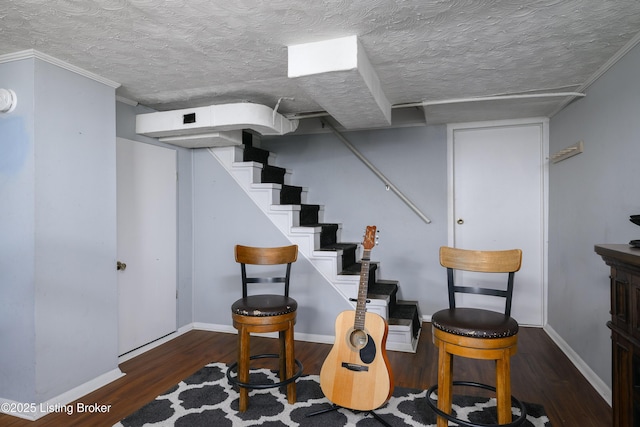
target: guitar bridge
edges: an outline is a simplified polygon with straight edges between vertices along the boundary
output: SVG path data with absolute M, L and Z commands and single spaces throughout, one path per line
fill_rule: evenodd
M 342 367 L 352 371 L 361 371 L 365 372 L 368 371 L 368 367 L 366 366 L 350 363 L 346 362 L 342 362 Z

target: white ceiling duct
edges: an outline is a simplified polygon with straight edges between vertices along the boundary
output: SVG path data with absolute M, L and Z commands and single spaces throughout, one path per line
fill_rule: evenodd
M 263 135 L 282 135 L 294 131 L 298 125 L 298 121 L 288 119 L 267 106 L 250 103 L 232 103 L 187 109 L 141 114 L 136 116 L 136 133 L 152 137 L 157 137 L 161 141 L 175 145 L 191 148 L 237 145 L 242 144 L 242 129 L 251 129 Z
M 356 36 L 350 36 L 331 40 L 288 46 L 288 77 L 296 80 L 300 87 L 346 129 L 355 129 L 387 126 L 391 125 L 391 105 L 383 92 L 377 75 Z

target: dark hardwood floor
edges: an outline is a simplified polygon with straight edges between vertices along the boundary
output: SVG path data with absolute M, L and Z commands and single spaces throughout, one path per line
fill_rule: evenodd
M 108 412 L 99 414 L 75 413 L 70 416 L 65 413 L 52 413 L 34 422 L 0 414 L 0 426 L 10 427 L 111 426 L 208 363 L 215 361 L 230 363 L 236 358 L 236 335 L 204 331 L 191 331 L 120 365 L 125 376 L 80 399 L 83 404 L 111 405 Z M 543 405 L 554 427 L 563 426 L 579 427 L 598 426 L 610 426 L 612 422 L 612 409 L 590 385 L 541 328 L 520 328 L 518 353 L 512 358 L 512 389 L 515 396 L 522 400 Z M 425 322 L 416 354 L 388 351 L 396 386 L 425 389 L 436 381 L 437 353 L 431 341 L 430 324 Z M 331 345 L 296 341 L 296 356 L 303 363 L 305 374 L 318 374 Z M 455 379 L 473 380 L 493 384 L 493 363 L 455 358 Z M 269 338 L 252 337 L 252 354 L 264 352 L 277 352 L 277 341 Z M 466 389 L 464 394 L 471 394 L 475 391 Z

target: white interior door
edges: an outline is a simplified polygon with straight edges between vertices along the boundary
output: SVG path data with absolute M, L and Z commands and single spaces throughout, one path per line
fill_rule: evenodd
M 174 150 L 148 144 L 117 138 L 117 220 L 118 236 L 117 243 L 118 261 L 126 264 L 126 268 L 118 272 L 119 306 L 119 354 L 123 354 L 151 342 L 176 330 L 176 267 L 177 263 L 176 236 L 177 232 L 176 193 L 176 154 Z
M 545 179 L 546 123 L 539 121 L 516 124 L 453 126 L 449 128 L 450 190 L 450 243 L 459 248 L 494 250 L 520 248 L 524 252 L 521 270 L 516 273 L 512 311 L 512 315 L 520 324 L 543 325 L 545 318 L 544 246 L 545 236 Z M 504 310 L 504 303 L 498 299 L 475 295 L 462 295 L 462 304 L 479 304 L 487 309 Z M 480 275 L 461 273 L 468 280 L 482 280 Z

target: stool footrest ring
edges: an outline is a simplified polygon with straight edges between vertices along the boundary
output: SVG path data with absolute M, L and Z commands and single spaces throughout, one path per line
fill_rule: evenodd
M 231 364 L 227 370 L 226 377 L 230 383 L 242 387 L 252 389 L 265 389 L 283 386 L 293 382 L 300 377 L 303 371 L 303 365 L 298 359 L 294 359 L 298 369 L 293 376 L 283 381 L 264 383 L 246 383 L 238 381 L 237 374 L 234 378 L 230 374 L 236 369 L 238 364 L 237 362 Z M 279 354 L 260 354 L 249 357 L 252 360 L 266 358 L 279 358 Z
M 466 427 L 514 427 L 521 426 L 526 419 L 527 412 L 523 403 L 511 395 L 511 402 L 518 406 L 521 414 L 517 419 L 510 423 L 506 424 L 479 424 L 459 419 L 441 410 L 437 406 L 437 401 L 431 397 L 432 393 L 438 390 L 438 383 L 428 389 L 426 393 L 427 397 L 427 402 L 430 408 L 438 415 L 461 426 Z M 476 387 L 496 392 L 496 388 L 492 386 L 476 382 L 462 381 L 453 381 L 453 386 L 467 386 Z

